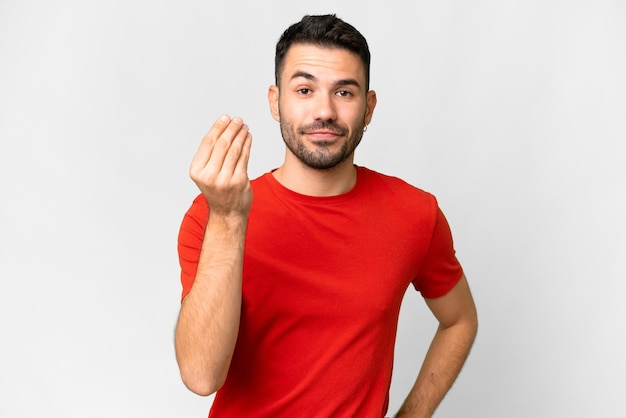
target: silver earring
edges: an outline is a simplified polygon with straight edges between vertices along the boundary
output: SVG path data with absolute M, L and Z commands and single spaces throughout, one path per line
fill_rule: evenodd
M 363 131 L 364 133 L 367 132 L 368 126 L 366 125 L 364 125 Z

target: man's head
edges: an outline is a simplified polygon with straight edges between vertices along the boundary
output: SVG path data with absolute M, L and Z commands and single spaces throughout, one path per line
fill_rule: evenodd
M 272 116 L 280 122 L 281 132 L 288 150 L 286 163 L 298 161 L 309 167 L 322 170 L 352 165 L 354 151 L 362 138 L 365 126 L 370 122 L 376 102 L 376 93 L 369 89 L 369 66 L 370 56 L 366 41 L 354 28 L 334 16 L 307 16 L 284 32 L 276 47 L 276 85 L 270 87 L 268 95 Z
M 366 39 L 355 27 L 332 15 L 306 16 L 300 21 L 290 26 L 281 36 L 276 46 L 275 61 L 275 83 L 279 88 L 285 57 L 293 44 L 309 44 L 327 48 L 345 49 L 359 56 L 365 70 L 366 90 L 369 90 L 370 70 L 370 52 Z

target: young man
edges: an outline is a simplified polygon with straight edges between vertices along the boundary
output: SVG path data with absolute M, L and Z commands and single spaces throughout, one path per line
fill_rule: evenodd
M 269 88 L 268 98 L 272 115 L 279 123 L 287 151 L 282 166 L 250 182 L 246 173 L 252 137 L 242 118 L 221 116 L 205 136 L 191 164 L 190 175 L 201 191 L 184 218 L 179 235 L 179 252 L 182 271 L 183 297 L 175 338 L 177 359 L 184 384 L 196 394 L 207 395 L 217 391 L 209 417 L 248 417 L 380 418 L 386 414 L 398 315 L 403 295 L 410 284 L 420 291 L 440 324 L 416 381 L 397 417 L 430 417 L 458 375 L 473 342 L 478 324 L 475 308 L 463 271 L 455 256 L 449 227 L 433 196 L 400 180 L 354 165 L 354 151 L 371 120 L 376 103 L 376 92 L 369 90 L 369 50 L 365 39 L 355 28 L 332 15 L 307 16 L 284 32 L 276 47 L 276 85 Z

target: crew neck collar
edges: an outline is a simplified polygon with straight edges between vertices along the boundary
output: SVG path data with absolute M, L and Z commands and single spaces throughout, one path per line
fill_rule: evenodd
M 322 203 L 326 204 L 331 203 L 340 203 L 351 199 L 358 194 L 362 187 L 363 179 L 367 170 L 359 166 L 355 165 L 357 176 L 355 184 L 350 190 L 342 194 L 327 196 L 314 196 L 302 194 L 292 190 L 284 186 L 274 177 L 273 172 L 277 169 L 274 169 L 267 173 L 263 176 L 270 186 L 273 192 L 278 196 L 282 198 L 293 199 L 310 203 Z

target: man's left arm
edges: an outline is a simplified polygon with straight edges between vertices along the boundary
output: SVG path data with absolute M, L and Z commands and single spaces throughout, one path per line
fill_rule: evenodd
M 435 299 L 425 299 L 428 306 L 438 321 L 439 325 L 420 370 L 417 380 L 395 418 L 424 418 L 431 417 L 435 410 L 450 388 L 457 377 L 468 355 L 476 334 L 478 325 L 476 308 L 466 279 L 464 275 L 453 289 L 443 296 Z

